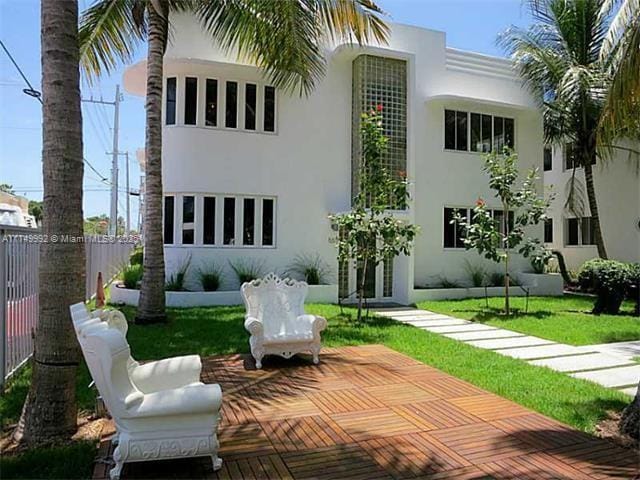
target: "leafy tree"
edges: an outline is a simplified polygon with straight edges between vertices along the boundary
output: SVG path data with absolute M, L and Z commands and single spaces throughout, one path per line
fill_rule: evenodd
M 242 0 L 232 1 L 210 0 L 100 0 L 85 11 L 81 19 L 80 38 L 82 63 L 90 78 L 111 70 L 120 63 L 130 61 L 138 45 L 144 41 L 148 43 L 146 99 L 146 151 L 144 233 L 144 273 L 136 319 L 142 323 L 165 321 L 165 270 L 162 234 L 162 104 L 163 58 L 168 39 L 170 14 L 181 11 L 194 12 L 208 33 L 226 50 L 236 49 L 240 57 L 253 62 L 262 69 L 276 86 L 292 91 L 297 88 L 301 94 L 309 94 L 325 69 L 324 43 L 327 37 L 354 40 L 361 44 L 371 40 L 385 43 L 387 35 L 387 27 L 379 16 L 382 12 L 372 0 Z
M 3 192 L 11 194 L 15 194 L 15 192 L 13 188 L 13 185 L 5 183 L 0 183 L 0 191 Z
M 43 202 L 41 201 L 30 200 L 28 206 L 28 213 L 33 216 L 39 225 L 42 221 Z
M 526 229 L 539 223 L 545 219 L 551 198 L 546 199 L 539 195 L 536 189 L 536 183 L 539 178 L 537 169 L 530 170 L 520 186 L 516 185 L 518 177 L 517 155 L 505 147 L 503 154 L 493 152 L 486 155 L 484 170 L 489 175 L 489 187 L 495 191 L 495 197 L 501 202 L 503 214 L 501 221 L 496 220 L 483 199 L 478 199 L 470 223 L 456 211 L 453 222 L 458 224 L 465 231 L 464 244 L 466 249 L 475 249 L 486 258 L 498 263 L 504 263 L 505 275 L 505 313 L 510 316 L 509 289 L 510 284 L 509 267 L 512 252 L 516 251 L 525 257 L 533 257 L 536 261 L 544 263 L 552 256 L 539 239 L 526 236 Z
M 361 321 L 367 269 L 374 268 L 385 260 L 402 254 L 409 255 L 414 239 L 418 232 L 418 227 L 398 218 L 389 210 L 390 206 L 399 209 L 405 209 L 409 199 L 408 182 L 404 174 L 400 180 L 383 164 L 382 159 L 388 145 L 388 139 L 384 136 L 382 122 L 382 105 L 377 107 L 362 115 L 360 129 L 362 140 L 362 157 L 358 172 L 359 188 L 350 212 L 329 216 L 340 232 L 337 242 L 338 262 L 353 262 L 362 279 L 357 287 L 358 301 L 357 320 Z

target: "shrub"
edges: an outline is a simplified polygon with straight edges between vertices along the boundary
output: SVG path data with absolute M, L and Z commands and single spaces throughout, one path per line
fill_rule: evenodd
M 126 289 L 138 289 L 139 283 L 142 279 L 143 269 L 141 264 L 132 264 L 124 267 L 121 272 L 120 278 Z
M 486 275 L 486 270 L 482 265 L 478 264 L 473 264 L 467 260 L 465 260 L 465 269 L 468 275 L 470 280 L 473 287 L 480 287 L 484 286 Z
M 230 266 L 236 275 L 239 282 L 241 284 L 260 278 L 264 276 L 265 266 L 264 261 L 240 259 L 235 261 L 229 261 Z
M 593 311 L 594 314 L 606 313 L 609 314 L 617 314 L 623 301 L 629 285 L 631 274 L 629 266 L 621 262 L 610 260 L 601 260 L 592 271 L 591 276 L 593 289 L 597 296 Z M 585 273 L 583 280 L 587 278 Z
M 306 281 L 307 284 L 312 285 L 317 285 L 328 284 L 331 276 L 331 267 L 317 254 L 313 255 L 305 254 L 301 254 L 296 256 L 292 262 L 287 268 L 285 273 Z
M 213 263 L 212 263 L 198 270 L 198 275 L 201 286 L 204 291 L 209 292 L 213 291 L 217 291 L 222 283 L 223 275 L 222 269 Z
M 629 264 L 629 280 L 628 284 L 627 293 L 628 298 L 635 301 L 635 315 L 640 316 L 640 263 Z
M 179 264 L 178 268 L 175 273 L 171 274 L 167 280 L 165 286 L 165 291 L 185 291 L 185 281 L 187 272 L 190 266 L 191 256 L 189 255 Z
M 578 273 L 578 283 L 581 289 L 587 291 L 593 291 L 595 287 L 595 280 L 598 271 L 602 266 L 606 265 L 607 260 L 603 260 L 598 258 L 587 261 L 583 264 Z
M 143 263 L 143 250 L 142 246 L 139 246 L 135 247 L 131 254 L 129 259 L 129 263 L 132 265 L 142 265 Z
M 501 272 L 493 272 L 489 274 L 489 282 L 490 286 L 498 286 L 496 287 L 504 286 L 505 280 L 504 281 L 505 275 Z
M 454 281 L 449 281 L 446 277 L 442 276 L 440 276 L 439 280 L 439 284 L 440 288 L 460 288 L 461 286 L 460 284 Z

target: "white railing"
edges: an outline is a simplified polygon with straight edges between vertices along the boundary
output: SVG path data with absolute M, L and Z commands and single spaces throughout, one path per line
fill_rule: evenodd
M 0 385 L 21 367 L 31 355 L 33 350 L 33 332 L 37 325 L 39 307 L 38 300 L 38 279 L 40 234 L 38 230 L 19 227 L 0 226 Z M 132 239 L 111 239 L 101 236 L 84 236 L 86 256 L 86 283 L 85 298 L 90 299 L 96 292 L 98 272 L 102 272 L 102 278 L 106 286 L 118 272 L 119 268 L 126 262 L 135 243 Z

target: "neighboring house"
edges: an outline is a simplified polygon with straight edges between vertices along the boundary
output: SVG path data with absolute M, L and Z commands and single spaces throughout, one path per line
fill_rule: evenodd
M 12 226 L 32 228 L 38 228 L 37 222 L 33 216 L 29 214 L 29 200 L 24 197 L 15 195 L 4 191 L 0 191 L 0 227 L 5 226 Z
M 333 269 L 333 280 L 342 298 L 355 291 L 356 273 L 349 265 L 338 270 L 334 232 L 328 214 L 350 210 L 353 173 L 358 164 L 358 123 L 362 112 L 378 104 L 383 106 L 386 134 L 389 138 L 388 166 L 399 175 L 406 173 L 412 184 L 411 208 L 396 214 L 422 227 L 411 257 L 399 257 L 371 270 L 367 290 L 371 299 L 407 303 L 415 298 L 415 286 L 437 286 L 443 278 L 469 285 L 465 262 L 484 263 L 491 272 L 499 267 L 464 249 L 456 227 L 448 223 L 455 207 L 469 212 L 480 196 L 501 215 L 500 206 L 487 186 L 482 153 L 508 144 L 518 152 L 522 171 L 543 165 L 543 121 L 534 101 L 513 72 L 508 60 L 447 48 L 445 33 L 393 23 L 389 45 L 360 48 L 352 45 L 337 45 L 327 50 L 327 73 L 307 99 L 271 87 L 258 69 L 216 49 L 193 18 L 174 15 L 172 40 L 166 52 L 163 145 L 163 176 L 165 196 L 165 241 L 168 274 L 190 254 L 193 267 L 212 261 L 228 270 L 228 262 L 239 259 L 265 261 L 266 271 L 284 272 L 297 253 L 318 254 Z M 125 89 L 134 94 L 145 94 L 145 63 L 131 66 L 124 74 Z M 513 272 L 532 271 L 528 260 L 515 258 Z M 229 272 L 226 288 L 238 288 Z M 542 239 L 542 225 L 531 233 Z
M 544 157 L 544 183 L 556 193 L 556 197 L 550 208 L 548 221 L 545 227 L 544 239 L 548 246 L 562 252 L 569 269 L 577 271 L 585 261 L 598 256 L 586 193 L 586 187 L 583 168 L 573 169 L 571 147 L 546 147 Z M 593 170 L 599 213 L 605 244 L 609 258 L 627 262 L 640 262 L 640 173 L 637 159 L 630 158 L 628 152 L 618 150 L 613 157 L 605 162 L 598 159 Z M 569 186 L 573 176 L 575 188 L 578 193 L 575 212 L 567 204 Z

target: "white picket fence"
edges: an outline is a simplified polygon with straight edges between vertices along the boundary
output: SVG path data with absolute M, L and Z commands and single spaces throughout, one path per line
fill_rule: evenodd
M 38 299 L 38 283 L 39 249 L 42 239 L 38 230 L 18 227 L 0 226 L 0 386 L 27 361 L 33 350 L 33 331 L 37 325 L 39 308 Z M 102 272 L 102 278 L 106 286 L 117 273 L 119 269 L 127 260 L 135 244 L 129 239 L 111 239 L 101 236 L 85 236 L 86 266 L 86 283 L 85 298 L 89 299 L 96 293 L 98 272 Z

